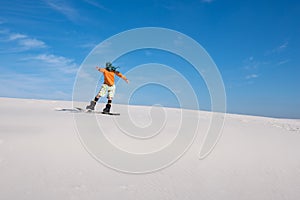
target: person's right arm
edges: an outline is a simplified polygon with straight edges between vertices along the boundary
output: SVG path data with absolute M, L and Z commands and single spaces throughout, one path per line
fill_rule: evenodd
M 104 68 L 99 68 L 101 67 L 96 66 L 96 68 L 98 71 L 103 73 L 105 70 Z

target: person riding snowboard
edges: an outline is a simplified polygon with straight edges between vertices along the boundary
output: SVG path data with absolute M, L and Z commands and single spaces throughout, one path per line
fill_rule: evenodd
M 129 80 L 122 74 L 118 71 L 117 70 L 116 71 L 117 67 L 111 66 L 113 65 L 109 62 L 106 63 L 106 68 L 99 68 L 97 65 L 96 68 L 98 71 L 103 73 L 104 77 L 104 82 L 101 87 L 101 88 L 98 93 L 95 97 L 90 103 L 90 105 L 88 105 L 87 104 L 86 109 L 93 110 L 95 109 L 96 104 L 99 99 L 107 93 L 107 97 L 108 101 L 105 108 L 103 110 L 104 113 L 109 113 L 110 111 L 111 106 L 115 91 L 115 85 L 114 81 L 115 75 L 119 76 L 121 78 L 128 83 L 129 83 Z

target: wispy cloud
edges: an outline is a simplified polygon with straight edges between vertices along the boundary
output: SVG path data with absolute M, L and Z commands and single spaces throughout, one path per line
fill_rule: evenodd
M 27 50 L 28 49 L 43 48 L 47 47 L 46 46 L 46 44 L 42 41 L 36 39 L 30 38 L 25 38 L 27 39 L 23 39 L 19 40 L 19 44 L 25 49 Z
M 24 57 L 24 54 L 20 54 L 17 59 L 21 60 L 30 66 L 36 66 L 38 60 L 38 66 L 42 66 L 51 69 L 55 69 L 59 70 L 63 74 L 72 74 L 76 72 L 78 68 L 78 66 L 73 59 L 67 58 L 66 57 L 53 54 L 45 53 L 43 49 L 47 48 L 47 44 L 43 41 L 36 39 L 25 34 L 18 33 L 12 32 L 8 30 L 4 30 L 0 33 L 6 38 L 2 41 L 3 44 L 0 50 L 5 54 L 10 53 L 16 53 L 27 52 L 32 53 L 30 50 L 40 50 L 38 54 L 37 51 L 33 51 L 33 54 L 34 55 Z
M 111 11 L 103 5 L 98 2 L 99 1 L 89 0 L 84 0 L 85 2 L 89 4 L 102 10 L 109 11 Z
M 242 75 L 237 76 L 234 78 L 232 79 L 234 80 L 233 82 L 229 84 L 229 88 L 238 87 L 242 87 L 246 86 L 250 84 L 254 84 L 255 80 L 256 79 L 260 77 L 260 71 L 262 66 L 265 65 L 266 65 L 266 63 L 258 60 L 253 56 L 250 56 L 248 57 L 242 61 L 242 67 L 240 68 Z
M 289 60 L 291 59 L 288 59 L 280 61 L 275 65 L 278 66 L 283 65 L 291 61 Z
M 254 79 L 259 77 L 259 75 L 257 74 L 250 74 L 246 76 L 245 79 L 249 80 L 250 79 Z
M 4 49 L 8 52 L 20 52 L 29 50 L 34 49 L 38 49 L 45 48 L 48 46 L 43 41 L 36 39 L 24 34 L 19 33 L 15 33 L 8 30 L 2 30 L 0 33 L 1 34 L 3 35 L 3 40 L 2 38 L 1 42 L 8 43 L 12 43 L 14 44 L 12 48 L 6 48 Z
M 265 55 L 267 56 L 268 55 L 281 53 L 282 52 L 288 48 L 289 43 L 288 41 L 284 41 L 283 43 L 276 47 L 270 50 L 266 51 Z
M 84 48 L 91 49 L 95 48 L 98 44 L 95 42 L 89 42 L 87 43 L 86 43 L 79 45 L 79 47 Z
M 54 67 L 58 69 L 64 73 L 69 74 L 76 73 L 78 69 L 78 65 L 74 62 L 74 60 L 61 56 L 50 54 L 39 54 L 39 55 L 32 57 L 26 59 L 28 60 L 32 59 L 43 63 L 43 65 L 45 65 L 49 67 Z
M 74 22 L 76 22 L 80 17 L 80 15 L 76 9 L 70 5 L 65 1 L 53 0 L 45 0 L 45 3 L 49 6 L 54 10 L 62 14 L 68 18 L 70 20 Z
M 25 38 L 27 38 L 27 36 L 22 34 L 16 33 L 12 33 L 9 35 L 9 39 L 7 39 L 11 41 Z
M 285 42 L 278 47 L 277 49 L 279 50 L 283 50 L 287 48 L 289 43 L 288 42 L 287 40 L 286 42 Z
M 256 61 L 253 56 L 251 56 L 249 57 L 243 61 L 243 69 L 248 70 L 253 70 L 257 69 L 260 65 L 260 62 Z
M 66 58 L 62 56 L 58 56 L 51 54 L 41 54 L 37 56 L 36 55 L 35 59 L 51 64 L 58 65 L 66 65 L 72 62 L 73 62 L 73 60 Z
M 22 66 L 21 68 L 17 66 L 10 69 L 11 68 L 4 67 L 4 71 L 0 75 L 0 90 L 2 96 L 33 98 L 63 99 L 70 99 L 75 76 L 76 71 L 77 73 L 78 66 L 73 60 L 62 56 L 51 54 L 40 54 L 38 55 L 28 56 L 24 58 L 17 58 L 17 60 L 22 62 Z

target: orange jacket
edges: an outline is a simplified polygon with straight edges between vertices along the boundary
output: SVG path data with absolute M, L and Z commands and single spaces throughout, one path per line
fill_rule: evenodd
M 109 71 L 104 68 L 98 68 L 98 71 L 102 72 L 104 76 L 104 84 L 106 84 L 110 86 L 114 85 L 114 81 L 115 75 L 116 75 L 123 79 L 123 80 L 127 80 L 127 79 L 124 75 L 119 72 L 115 71 Z

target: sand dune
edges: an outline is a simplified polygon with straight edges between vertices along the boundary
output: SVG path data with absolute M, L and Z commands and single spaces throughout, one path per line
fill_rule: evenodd
M 50 200 L 55 199 L 103 199 L 107 200 L 120 199 L 157 200 L 170 199 L 182 200 L 186 199 L 193 200 L 203 199 L 224 200 L 251 200 L 255 199 L 290 200 L 300 200 L 300 120 L 271 118 L 241 115 L 227 114 L 225 120 L 221 138 L 211 154 L 204 159 L 199 159 L 199 150 L 204 137 L 203 132 L 207 131 L 212 113 L 200 111 L 186 111 L 188 116 L 197 116 L 199 121 L 196 138 L 192 145 L 178 161 L 167 167 L 152 173 L 138 174 L 123 173 L 108 167 L 95 159 L 84 147 L 78 133 L 76 117 L 94 119 L 105 132 L 109 141 L 130 152 L 138 152 L 147 153 L 155 149 L 163 148 L 165 144 L 175 138 L 181 121 L 181 110 L 170 108 L 155 108 L 140 106 L 113 105 L 114 112 L 121 112 L 120 118 L 98 114 L 56 111 L 55 108 L 73 108 L 72 102 L 60 101 L 0 98 L 0 199 L 6 200 L 17 199 L 29 200 L 38 199 Z M 130 110 L 132 120 L 139 129 L 146 131 L 141 133 L 142 140 L 137 140 L 132 136 L 124 134 L 127 128 L 131 130 L 123 112 L 125 108 Z M 106 156 L 114 155 L 106 151 Z M 151 126 L 154 122 L 158 126 Z M 150 135 L 155 132 L 160 134 Z M 139 165 L 145 163 L 133 163 Z

